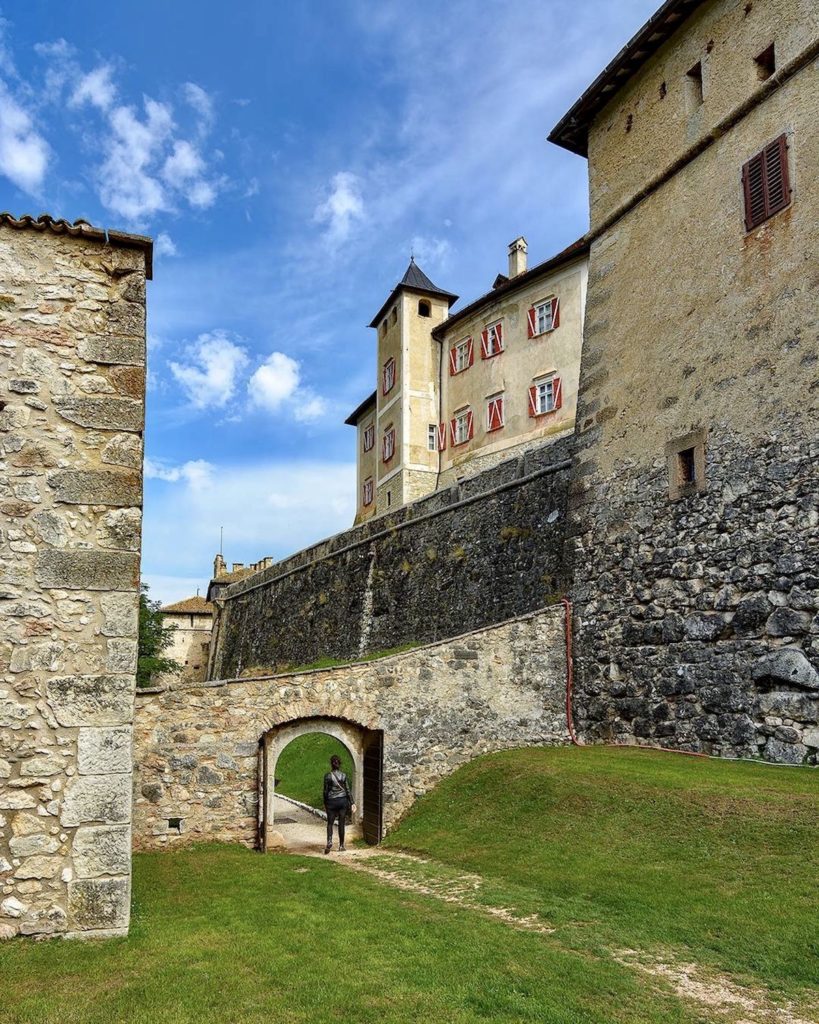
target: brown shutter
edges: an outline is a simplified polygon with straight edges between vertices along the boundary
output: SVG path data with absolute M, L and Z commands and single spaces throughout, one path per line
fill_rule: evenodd
M 473 413 L 470 409 L 467 415 L 467 440 L 471 440 L 473 436 L 474 430 L 473 417 Z
M 467 367 L 472 366 L 474 361 L 474 346 L 472 337 L 470 336 L 467 341 L 468 352 Z
M 455 417 L 453 417 L 450 422 L 450 428 L 451 442 L 453 447 L 457 444 L 456 425 L 457 422 Z
M 787 162 L 787 144 L 786 137 L 784 134 L 767 146 L 764 152 L 766 187 L 767 215 L 772 215 L 788 205 L 790 197 Z
M 449 365 L 450 363 L 450 375 L 454 375 L 458 372 L 457 369 L 457 347 L 452 347 L 450 350 Z
M 559 297 L 552 298 L 552 329 L 559 328 L 560 320 Z
M 746 230 L 750 230 L 756 225 L 764 221 L 766 214 L 763 154 L 758 154 L 746 163 L 743 168 L 743 180 L 745 196 L 745 216 Z
M 537 385 L 533 385 L 529 387 L 529 417 L 537 417 Z
M 488 346 L 488 329 L 484 329 L 481 334 L 481 355 L 483 359 L 487 359 L 489 357 Z
M 534 306 L 527 311 L 528 333 L 528 338 L 533 338 L 536 334 L 536 310 Z
M 555 377 L 553 381 L 553 410 L 559 410 L 562 406 L 562 383 L 560 377 Z

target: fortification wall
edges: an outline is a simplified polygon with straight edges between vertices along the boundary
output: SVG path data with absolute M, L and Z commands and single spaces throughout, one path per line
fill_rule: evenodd
M 270 730 L 293 721 L 316 717 L 337 719 L 373 730 L 383 730 L 384 828 L 391 828 L 417 797 L 458 766 L 480 754 L 517 746 L 567 743 L 565 708 L 566 663 L 563 607 L 553 607 L 519 619 L 430 646 L 371 662 L 273 677 L 219 682 L 161 692 L 136 693 L 134 842 L 137 849 L 152 849 L 205 840 L 255 843 L 257 831 L 259 742 Z
M 0 936 L 58 934 L 106 935 L 126 933 L 129 920 L 131 827 L 131 741 L 136 662 L 142 478 L 145 334 L 145 252 L 42 230 L 1 225 L 0 230 L 0 378 L 0 441 L 4 469 L 0 493 Z
M 571 437 L 550 446 L 530 450 L 488 471 L 388 515 L 376 518 L 232 585 L 218 600 L 210 678 L 222 678 L 312 663 L 324 657 L 348 658 L 409 643 L 430 642 L 511 618 L 545 605 L 566 586 L 563 554 L 568 465 Z

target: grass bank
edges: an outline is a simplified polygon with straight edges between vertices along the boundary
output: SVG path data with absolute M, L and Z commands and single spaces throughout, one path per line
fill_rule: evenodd
M 488 881 L 492 899 L 540 915 L 558 927 L 559 939 L 575 948 L 669 946 L 688 953 L 696 960 L 746 977 L 776 990 L 794 993 L 819 984 L 819 771 L 704 759 L 626 748 L 520 749 L 482 758 L 466 765 L 419 802 L 386 844 L 425 854 L 452 868 L 478 873 Z

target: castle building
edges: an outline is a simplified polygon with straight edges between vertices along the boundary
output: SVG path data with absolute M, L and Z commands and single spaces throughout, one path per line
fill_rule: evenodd
M 453 315 L 450 311 L 458 297 L 434 285 L 414 261 L 370 324 L 377 332 L 377 388 L 345 421 L 357 428 L 357 523 L 410 502 L 486 468 L 510 454 L 510 449 L 564 437 L 574 429 L 586 284 L 588 246 L 581 239 L 550 260 L 527 270 L 527 243 L 522 236 L 509 245 L 509 273 L 498 276 L 492 289 Z
M 559 122 L 549 138 L 588 160 L 591 217 L 589 278 L 570 514 L 578 642 L 576 716 L 589 739 L 631 739 L 800 763 L 819 743 L 810 693 L 819 688 L 819 508 L 816 292 L 819 150 L 819 6 L 802 0 L 667 0 Z
M 163 654 L 181 666 L 181 673 L 158 676 L 155 681 L 156 685 L 174 685 L 180 683 L 202 682 L 206 678 L 214 608 L 210 602 L 197 595 L 160 608 L 164 626 L 173 628 L 172 642 Z

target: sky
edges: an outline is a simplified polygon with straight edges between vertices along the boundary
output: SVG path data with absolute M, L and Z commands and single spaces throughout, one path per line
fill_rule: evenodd
M 206 588 L 223 527 L 227 562 L 280 558 L 351 525 L 355 510 L 355 434 L 343 420 L 375 386 L 375 334 L 366 326 L 405 270 L 411 253 L 433 282 L 471 302 L 507 267 L 507 244 L 522 233 L 528 240 L 530 265 L 550 257 L 588 230 L 586 161 L 546 142 L 549 130 L 656 7 L 660 0 L 415 0 L 304 0 L 288 4 L 266 0 L 145 0 L 132 4 L 78 0 L 0 0 L 0 207 L 17 215 L 45 213 L 154 237 L 154 278 L 148 287 L 148 375 L 143 576 L 154 599 L 171 602 Z

